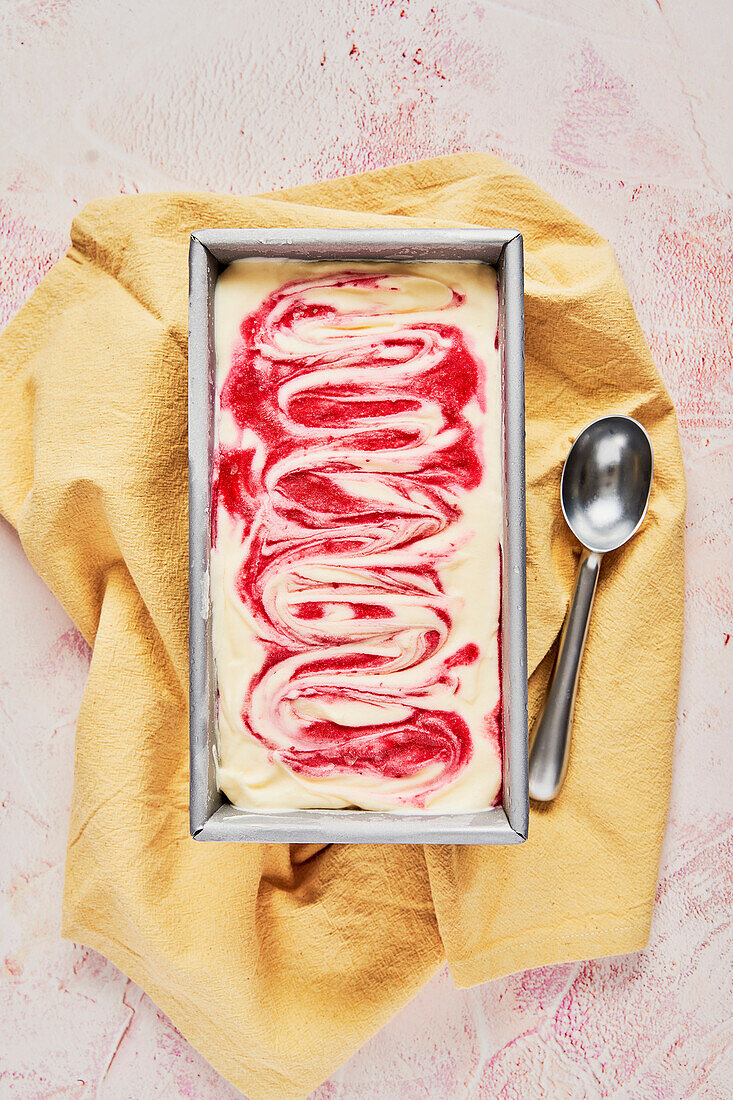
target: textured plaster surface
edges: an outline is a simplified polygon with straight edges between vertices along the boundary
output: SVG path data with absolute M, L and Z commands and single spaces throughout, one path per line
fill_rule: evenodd
M 451 151 L 488 150 L 507 158 L 607 236 L 614 246 L 647 338 L 677 408 L 688 479 L 686 636 L 672 802 L 650 947 L 641 955 L 536 970 L 460 992 L 443 973 L 313 1096 L 313 1100 L 450 1100 L 454 1098 L 668 1100 L 733 1097 L 733 717 L 732 684 L 733 382 L 731 339 L 733 132 L 730 122 L 733 9 L 727 0 L 450 0 L 235 2 L 202 5 L 199 0 L 2 0 L 0 15 L 0 323 L 10 318 L 66 247 L 69 222 L 81 205 L 100 194 L 185 188 L 251 193 Z M 75 723 L 90 657 L 88 648 L 30 567 L 11 528 L 0 527 L 0 1097 L 123 1100 L 231 1100 L 240 1095 L 209 1067 L 143 993 L 97 953 L 59 939 L 60 905 Z

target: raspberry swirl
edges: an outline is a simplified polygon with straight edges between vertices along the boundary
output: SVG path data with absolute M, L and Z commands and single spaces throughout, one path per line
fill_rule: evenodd
M 215 459 L 212 540 L 216 551 L 225 524 L 229 541 L 235 531 L 239 548 L 230 586 L 240 614 L 261 647 L 261 664 L 249 681 L 233 721 L 265 750 L 268 758 L 302 782 L 348 778 L 382 785 L 388 808 L 425 808 L 438 793 L 453 784 L 473 758 L 477 732 L 497 750 L 499 699 L 476 732 L 459 706 L 462 675 L 481 660 L 480 640 L 455 629 L 467 597 L 445 586 L 444 571 L 471 554 L 473 531 L 465 522 L 464 503 L 481 486 L 485 454 L 486 379 L 484 363 L 457 322 L 466 295 L 442 279 L 408 272 L 363 270 L 363 266 L 281 284 L 242 320 L 219 395 L 220 434 Z M 345 802 L 363 803 L 351 793 Z

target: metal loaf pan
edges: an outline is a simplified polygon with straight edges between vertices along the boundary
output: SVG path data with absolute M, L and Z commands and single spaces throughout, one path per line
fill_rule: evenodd
M 251 842 L 515 844 L 526 839 L 529 819 L 526 636 L 524 345 L 523 242 L 518 231 L 479 229 L 371 229 L 361 230 L 203 229 L 192 234 L 190 248 L 188 420 L 190 528 L 190 834 L 198 840 Z M 422 815 L 340 810 L 311 810 L 265 813 L 240 810 L 231 805 L 217 788 L 215 766 L 216 724 L 216 684 L 212 650 L 209 580 L 212 468 L 215 427 L 215 376 L 214 290 L 219 271 L 229 262 L 249 256 L 304 260 L 457 260 L 485 262 L 497 268 L 499 289 L 499 342 L 502 375 L 503 535 L 502 621 L 503 773 L 501 805 L 478 813 Z

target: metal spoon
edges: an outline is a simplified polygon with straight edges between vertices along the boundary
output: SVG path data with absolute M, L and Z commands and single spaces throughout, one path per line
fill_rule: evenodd
M 621 547 L 637 532 L 646 514 L 653 476 L 653 451 L 648 435 L 638 422 L 626 415 L 602 417 L 588 425 L 575 440 L 564 465 L 560 491 L 563 514 L 570 529 L 583 546 L 574 593 L 561 636 L 544 708 L 537 722 L 529 760 L 529 794 L 534 799 L 546 803 L 557 797 L 566 776 L 570 747 L 570 737 L 579 672 L 603 554 Z

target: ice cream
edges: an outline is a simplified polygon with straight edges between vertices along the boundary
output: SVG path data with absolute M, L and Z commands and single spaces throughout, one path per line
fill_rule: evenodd
M 218 687 L 218 782 L 224 793 L 239 807 L 263 810 L 354 807 L 401 812 L 461 812 L 487 808 L 497 799 L 501 777 L 500 718 L 500 423 L 496 277 L 490 266 L 473 263 L 333 263 L 245 259 L 225 268 L 216 286 L 217 430 L 213 483 L 211 579 L 214 649 Z

